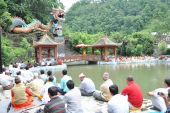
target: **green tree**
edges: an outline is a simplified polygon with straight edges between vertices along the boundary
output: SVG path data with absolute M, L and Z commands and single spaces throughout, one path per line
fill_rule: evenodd
M 162 42 L 159 42 L 158 46 L 160 54 L 164 54 L 165 53 L 167 49 L 167 45 L 165 41 L 160 41 Z

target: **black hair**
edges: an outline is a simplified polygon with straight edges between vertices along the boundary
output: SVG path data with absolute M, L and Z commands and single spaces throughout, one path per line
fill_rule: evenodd
M 67 70 L 65 68 L 62 72 L 63 75 L 67 75 Z
M 43 74 L 45 73 L 44 70 L 40 70 L 40 73 Z
M 52 71 L 48 71 L 47 74 L 49 76 L 53 75 L 52 74 Z
M 170 89 L 168 89 L 168 96 L 170 99 Z
M 132 78 L 134 77 L 130 76 L 129 77 L 128 76 L 126 80 L 130 82 L 135 80 Z
M 15 83 L 17 84 L 21 83 L 21 81 L 19 77 L 17 75 L 15 78 Z
M 17 75 L 21 75 L 21 71 L 19 71 L 15 74 Z
M 164 81 L 165 84 L 169 87 L 170 87 L 170 78 L 166 78 Z
M 24 68 L 27 70 L 29 70 L 29 67 L 27 66 Z
M 67 80 L 67 84 L 66 82 L 68 89 L 73 89 L 74 87 L 74 82 L 72 80 L 69 80 L 68 82 Z
M 114 95 L 118 94 L 119 90 L 118 91 L 118 87 L 115 83 L 113 86 L 112 84 L 109 88 L 111 94 Z
M 58 91 L 57 87 L 53 86 L 48 88 L 48 93 L 51 95 L 49 96 L 53 96 L 57 95 Z
M 49 76 L 48 81 L 52 82 L 54 79 L 54 77 L 53 76 Z

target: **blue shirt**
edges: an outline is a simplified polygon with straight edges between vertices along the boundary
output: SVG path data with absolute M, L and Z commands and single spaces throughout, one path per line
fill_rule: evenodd
M 68 75 L 64 75 L 61 80 L 60 84 L 60 88 L 63 89 L 64 92 L 68 92 L 69 90 L 66 84 L 67 82 L 68 81 L 73 79 L 69 76 Z

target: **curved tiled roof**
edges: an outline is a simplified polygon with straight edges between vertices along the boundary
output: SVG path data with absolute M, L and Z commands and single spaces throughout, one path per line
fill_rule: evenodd
M 40 40 L 36 42 L 34 40 L 33 45 L 35 46 L 44 45 L 48 45 L 53 46 L 61 44 L 54 41 L 54 40 L 50 38 L 46 33 Z

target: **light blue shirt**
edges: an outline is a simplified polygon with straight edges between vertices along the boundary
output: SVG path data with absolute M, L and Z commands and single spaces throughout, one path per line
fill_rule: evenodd
M 69 76 L 68 75 L 64 75 L 61 80 L 60 84 L 60 88 L 63 89 L 64 92 L 68 92 L 69 90 L 66 84 L 67 82 L 68 81 L 73 79 Z

